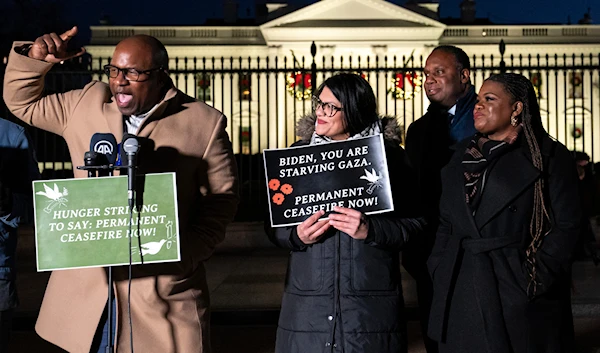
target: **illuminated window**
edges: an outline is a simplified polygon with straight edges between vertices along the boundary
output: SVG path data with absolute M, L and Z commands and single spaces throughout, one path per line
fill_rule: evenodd
M 248 74 L 240 74 L 239 77 L 238 87 L 239 87 L 240 100 L 245 100 L 250 101 L 251 99 L 251 76 Z
M 206 73 L 198 73 L 196 76 L 197 89 L 196 94 L 197 92 L 196 98 L 201 101 L 212 101 L 212 78 L 210 74 Z

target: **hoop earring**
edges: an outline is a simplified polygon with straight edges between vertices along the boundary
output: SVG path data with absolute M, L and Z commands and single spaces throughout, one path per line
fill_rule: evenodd
M 519 122 L 517 117 L 516 116 L 512 116 L 510 122 L 513 127 L 516 127 L 517 126 Z

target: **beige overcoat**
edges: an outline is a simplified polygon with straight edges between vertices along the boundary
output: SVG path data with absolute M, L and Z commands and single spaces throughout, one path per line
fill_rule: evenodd
M 138 136 L 149 139 L 153 146 L 142 145 L 139 164 L 140 172 L 176 172 L 180 227 L 182 261 L 168 264 L 134 266 L 131 293 L 134 351 L 141 353 L 155 352 L 166 353 L 209 352 L 208 336 L 209 300 L 203 263 L 211 254 L 216 244 L 223 240 L 226 226 L 233 218 L 238 203 L 237 172 L 230 141 L 226 129 L 226 117 L 220 112 L 172 87 L 158 107 L 140 126 Z M 79 90 L 43 96 L 44 77 L 53 65 L 18 54 L 14 48 L 24 43 L 15 43 L 9 57 L 4 84 L 4 99 L 11 112 L 26 123 L 62 136 L 66 140 L 74 167 L 84 165 L 83 156 L 89 149 L 90 140 L 94 133 L 112 133 L 120 143 L 123 135 L 123 117 L 119 111 L 107 84 L 94 81 Z M 104 268 L 54 271 L 50 278 L 36 325 L 36 331 L 43 338 L 72 353 L 88 353 L 107 299 L 107 276 Z M 127 266 L 113 268 L 115 295 L 118 304 L 116 346 L 119 353 L 130 352 L 129 325 L 127 313 L 128 279 Z M 74 170 L 75 178 L 87 177 L 86 171 Z

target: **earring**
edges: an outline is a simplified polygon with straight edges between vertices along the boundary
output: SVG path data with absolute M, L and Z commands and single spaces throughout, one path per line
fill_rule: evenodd
M 518 123 L 518 118 L 516 116 L 512 116 L 510 122 L 513 127 L 516 127 L 517 126 L 519 122 Z

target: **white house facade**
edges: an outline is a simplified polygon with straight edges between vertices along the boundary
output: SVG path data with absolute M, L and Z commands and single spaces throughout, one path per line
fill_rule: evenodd
M 363 75 L 372 85 L 378 98 L 379 109 L 382 114 L 394 115 L 405 128 L 425 112 L 429 103 L 421 88 L 424 61 L 433 48 L 442 44 L 458 45 L 471 57 L 472 79 L 477 89 L 490 73 L 499 71 L 503 64 L 508 71 L 518 71 L 531 78 L 538 92 L 544 122 L 549 133 L 573 150 L 585 151 L 596 161 L 600 160 L 600 94 L 599 86 L 600 25 L 447 25 L 426 13 L 436 14 L 438 3 L 419 4 L 423 11 L 416 11 L 381 0 L 322 0 L 294 11 L 287 11 L 284 5 L 273 5 L 269 20 L 255 26 L 181 26 L 173 27 L 93 26 L 91 44 L 85 48 L 92 57 L 92 69 L 98 69 L 106 63 L 118 41 L 132 34 L 148 34 L 156 37 L 164 43 L 169 53 L 171 74 L 178 88 L 224 112 L 230 119 L 229 129 L 236 154 L 256 154 L 267 148 L 285 147 L 295 141 L 295 123 L 299 117 L 310 112 L 312 49 L 317 51 L 314 57 L 317 85 L 333 73 L 344 70 Z M 504 54 L 499 51 L 501 40 L 505 46 Z

